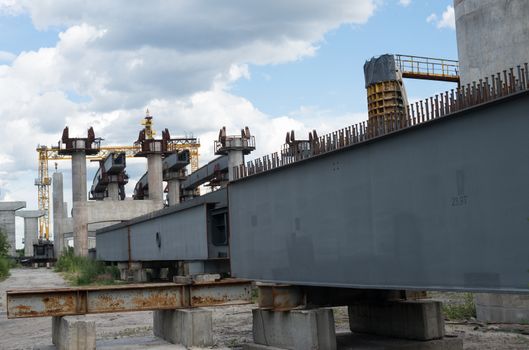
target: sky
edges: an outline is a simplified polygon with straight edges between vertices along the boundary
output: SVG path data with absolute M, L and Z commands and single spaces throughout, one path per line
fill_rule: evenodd
M 237 134 L 246 125 L 256 138 L 257 149 L 248 159 L 279 150 L 287 130 L 295 130 L 296 135 L 305 135 L 314 128 L 320 135 L 367 119 L 367 104 L 362 65 L 372 57 L 387 53 L 457 59 L 454 14 L 451 0 L 298 0 L 154 1 L 0 0 L 0 192 L 0 200 L 22 200 L 27 202 L 27 209 L 37 209 L 37 192 L 34 181 L 37 176 L 37 145 L 56 145 L 64 127 L 68 124 L 71 137 L 85 137 L 88 126 L 93 126 L 97 136 L 104 139 L 102 145 L 132 145 L 141 129 L 140 122 L 148 108 L 153 116 L 155 130 L 169 129 L 172 136 L 191 135 L 201 138 L 200 160 L 202 164 L 214 158 L 213 143 L 223 125 L 229 133 Z M 405 85 L 411 102 L 451 88 L 452 84 L 405 80 Z M 146 161 L 142 159 L 128 160 L 129 183 L 126 192 L 132 193 L 135 183 L 146 170 Z M 65 174 L 65 197 L 71 208 L 71 175 L 69 161 L 60 161 L 57 168 Z M 17 218 L 17 247 L 21 246 L 22 220 Z M 89 189 L 97 166 L 93 163 L 88 165 Z

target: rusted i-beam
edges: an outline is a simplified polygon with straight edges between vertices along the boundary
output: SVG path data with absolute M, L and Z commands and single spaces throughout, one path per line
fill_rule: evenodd
M 7 291 L 7 318 L 16 318 L 77 315 L 86 314 L 173 309 L 210 306 L 216 306 L 242 304 L 251 303 L 251 284 L 247 280 L 227 279 L 214 282 L 186 284 L 164 283 L 70 288 L 19 290 L 13 290 Z

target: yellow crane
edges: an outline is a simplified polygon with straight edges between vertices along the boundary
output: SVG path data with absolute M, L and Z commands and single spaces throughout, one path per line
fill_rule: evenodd
M 60 155 L 58 146 L 49 147 L 40 145 L 35 149 L 38 153 L 38 177 L 35 181 L 38 191 L 38 209 L 44 211 L 45 215 L 39 218 L 39 239 L 49 239 L 49 234 L 50 222 L 49 215 L 51 178 L 49 176 L 48 167 L 49 161 L 67 160 L 72 158 L 70 155 Z M 189 142 L 193 139 L 181 138 L 168 145 L 170 151 L 183 150 L 189 150 L 190 154 L 190 164 L 192 172 L 198 170 L 199 160 L 199 151 L 200 143 L 198 139 L 193 142 Z M 102 146 L 97 154 L 93 155 L 87 155 L 87 160 L 99 160 L 105 158 L 110 152 L 124 152 L 128 158 L 134 157 L 140 150 L 140 146 Z M 142 121 L 142 125 L 151 131 L 151 138 L 154 133 L 152 129 L 152 116 L 145 125 L 146 120 Z

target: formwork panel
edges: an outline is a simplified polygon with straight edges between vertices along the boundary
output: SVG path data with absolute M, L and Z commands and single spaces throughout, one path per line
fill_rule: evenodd
M 229 183 L 231 269 L 234 277 L 281 283 L 362 288 L 460 290 L 518 292 L 529 292 L 529 136 L 529 96 L 525 93 L 515 98 L 468 110 L 370 142 L 353 146 Z

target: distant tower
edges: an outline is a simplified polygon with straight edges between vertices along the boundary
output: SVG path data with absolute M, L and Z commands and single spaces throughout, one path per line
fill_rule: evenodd
M 456 28 L 460 67 L 461 84 L 465 85 L 511 68 L 515 68 L 529 61 L 529 1 L 525 0 L 454 0 L 456 23 Z

